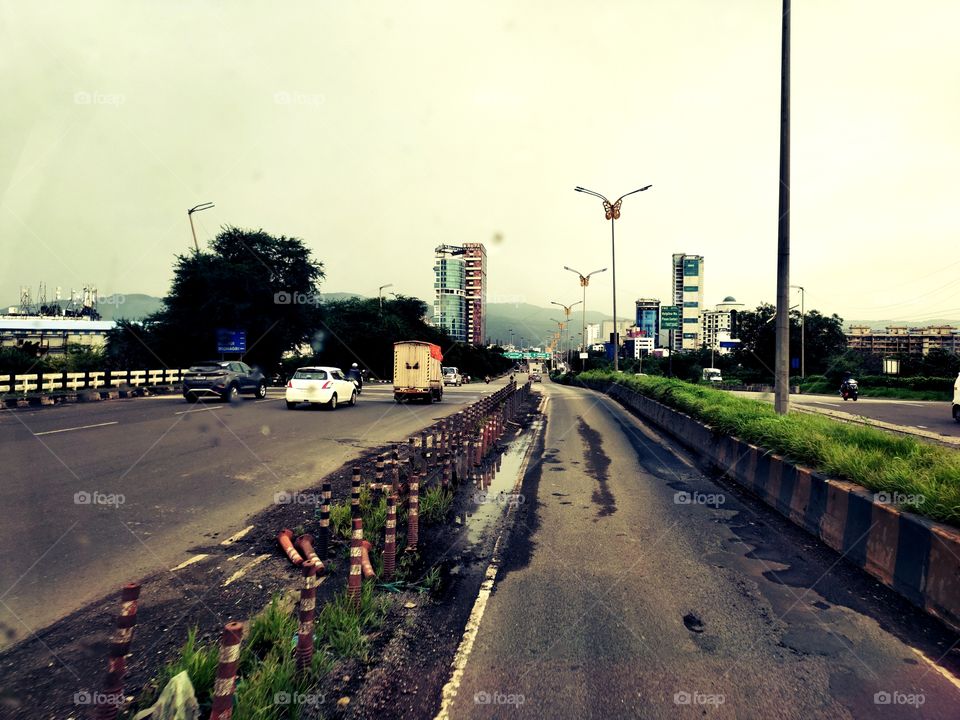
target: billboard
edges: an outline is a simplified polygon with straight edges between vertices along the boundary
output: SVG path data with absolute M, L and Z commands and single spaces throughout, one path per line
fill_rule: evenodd
M 699 259 L 693 258 L 685 258 L 683 262 L 683 276 L 699 276 Z
M 246 342 L 246 332 L 243 330 L 227 329 L 216 329 L 217 353 L 236 353 L 241 354 L 245 353 L 247 349 Z

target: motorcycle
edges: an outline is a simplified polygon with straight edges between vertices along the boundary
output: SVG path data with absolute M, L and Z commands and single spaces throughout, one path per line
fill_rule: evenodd
M 488 374 L 484 379 L 486 384 L 489 384 L 491 380 L 490 376 Z
M 848 380 L 840 387 L 840 393 L 844 401 L 851 399 L 856 402 L 858 395 L 858 384 L 856 380 Z

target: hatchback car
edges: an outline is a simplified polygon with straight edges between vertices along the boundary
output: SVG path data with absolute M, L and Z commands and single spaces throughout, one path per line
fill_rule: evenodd
M 352 406 L 356 404 L 357 396 L 357 388 L 353 380 L 347 378 L 338 367 L 300 367 L 287 383 L 285 396 L 287 409 L 295 409 L 300 402 L 322 405 L 331 410 L 335 410 L 342 401 Z
M 184 398 L 189 402 L 195 402 L 202 397 L 213 397 L 228 401 L 236 400 L 240 393 L 252 394 L 259 398 L 266 397 L 266 379 L 260 371 L 240 361 L 221 361 L 215 360 L 201 362 L 192 366 L 183 374 L 182 389 Z

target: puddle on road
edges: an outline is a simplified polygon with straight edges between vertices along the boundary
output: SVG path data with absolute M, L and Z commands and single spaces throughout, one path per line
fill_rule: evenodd
M 492 525 L 499 519 L 511 504 L 519 505 L 524 503 L 525 499 L 523 495 L 515 492 L 515 488 L 519 489 L 521 477 L 521 468 L 523 460 L 531 441 L 531 433 L 527 432 L 508 446 L 506 450 L 487 460 L 475 472 L 473 497 L 474 507 L 465 522 L 468 544 L 474 544 L 479 542 Z

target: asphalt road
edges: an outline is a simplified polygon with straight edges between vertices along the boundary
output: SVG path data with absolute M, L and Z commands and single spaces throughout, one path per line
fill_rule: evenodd
M 547 384 L 547 426 L 541 455 L 526 473 L 513 533 L 506 542 L 500 574 L 488 601 L 449 716 L 456 718 L 523 717 L 764 718 L 957 718 L 960 702 L 960 656 L 956 636 L 752 498 L 699 472 L 682 454 L 610 399 L 585 390 Z
M 272 389 L 267 400 L 241 399 L 236 405 L 215 403 L 188 404 L 178 395 L 0 412 L 0 455 L 4 462 L 0 502 L 0 648 L 18 640 L 129 581 L 183 562 L 194 548 L 220 541 L 246 526 L 245 518 L 271 504 L 277 492 L 312 487 L 325 475 L 369 448 L 393 441 L 404 442 L 410 434 L 503 385 L 502 381 L 446 389 L 443 402 L 430 405 L 393 403 L 391 386 L 367 385 L 356 407 L 342 407 L 333 412 L 317 409 L 286 410 L 281 389 Z
M 872 398 L 861 398 L 857 401 L 845 401 L 837 395 L 809 395 L 797 394 L 790 396 L 791 402 L 812 410 L 838 412 L 902 426 L 907 430 L 918 429 L 944 436 L 960 438 L 960 423 L 953 421 L 951 410 L 952 404 L 948 402 L 904 400 Z M 735 394 L 773 403 L 773 393 L 736 392 Z

